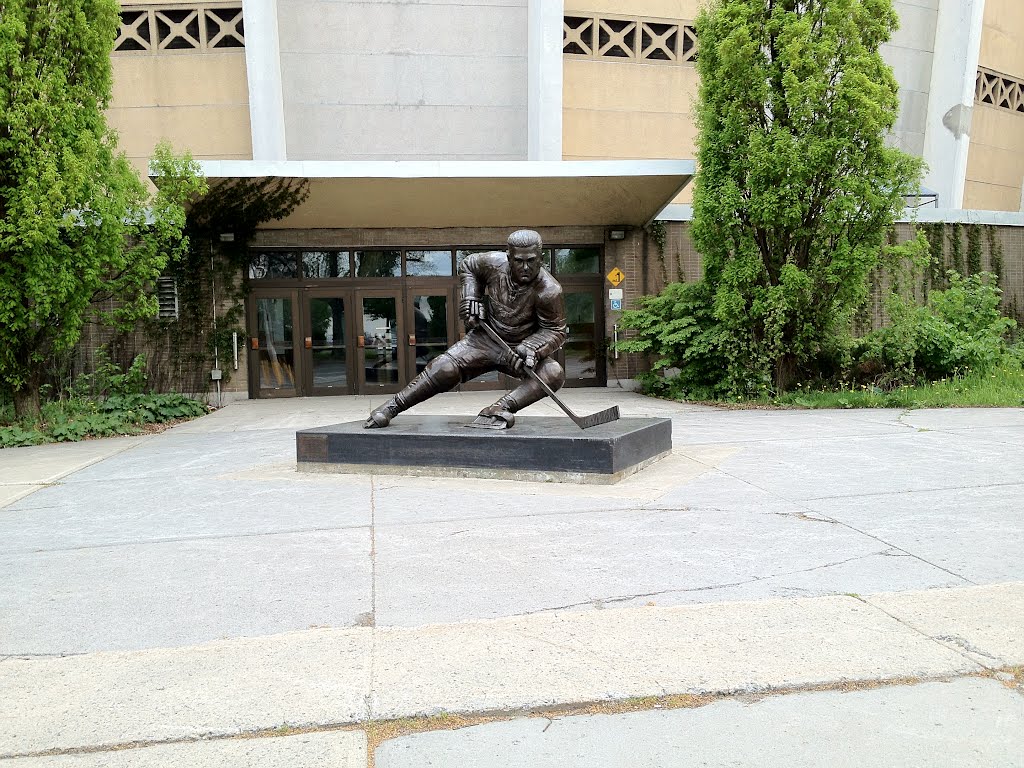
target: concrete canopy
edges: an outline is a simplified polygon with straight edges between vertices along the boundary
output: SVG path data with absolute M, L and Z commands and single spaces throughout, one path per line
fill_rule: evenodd
M 622 160 L 610 161 L 206 161 L 199 162 L 209 181 L 274 177 L 310 180 L 310 198 L 289 217 L 272 225 L 277 228 L 299 229 L 310 228 L 472 227 L 499 226 L 646 225 L 690 182 L 696 168 L 693 160 Z

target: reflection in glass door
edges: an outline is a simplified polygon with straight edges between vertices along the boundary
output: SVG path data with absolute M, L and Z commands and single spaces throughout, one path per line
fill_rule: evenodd
M 377 295 L 363 295 L 359 299 L 360 309 L 359 334 L 358 345 L 360 349 L 359 377 L 361 391 L 378 392 L 397 392 L 403 380 L 399 349 L 400 330 L 398 316 L 399 294 Z
M 345 299 L 339 296 L 312 296 L 308 298 L 309 316 L 309 334 L 305 346 L 310 350 L 309 357 L 313 394 L 345 394 L 349 392 Z
M 564 294 L 569 337 L 563 348 L 564 364 L 567 381 L 579 384 L 598 384 L 599 372 L 604 363 L 599 358 L 599 349 L 597 300 L 594 291 L 574 291 L 568 288 Z
M 265 297 L 255 299 L 256 323 L 256 334 L 251 344 L 256 362 L 256 374 L 260 396 L 294 396 L 296 388 L 295 354 L 293 332 L 293 300 L 289 297 Z
M 410 342 L 414 349 L 415 370 L 411 375 L 416 375 L 423 371 L 429 362 L 447 350 L 449 343 L 448 295 L 417 295 L 413 293 L 410 297 L 412 305 L 412 326 L 415 332 Z

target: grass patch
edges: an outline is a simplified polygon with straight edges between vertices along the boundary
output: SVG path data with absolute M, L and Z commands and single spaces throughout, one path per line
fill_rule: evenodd
M 76 397 L 47 402 L 42 405 L 39 419 L 15 420 L 11 404 L 0 406 L 0 448 L 56 442 L 77 441 L 90 438 L 137 434 L 153 430 L 154 425 L 165 425 L 197 417 L 207 413 L 207 406 L 199 401 L 177 393 L 154 393 L 150 394 L 116 394 L 100 399 Z
M 1013 363 L 1007 363 L 986 373 L 973 373 L 913 386 L 904 386 L 886 390 L 870 385 L 832 390 L 799 387 L 779 397 L 763 401 L 757 404 L 819 409 L 868 408 L 894 408 L 905 409 L 951 407 L 1024 407 L 1024 369 Z

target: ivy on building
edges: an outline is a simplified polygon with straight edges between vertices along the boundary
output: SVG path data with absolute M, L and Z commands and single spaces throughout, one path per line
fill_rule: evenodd
M 195 202 L 189 211 L 186 228 L 191 245 L 186 253 L 169 264 L 165 274 L 175 279 L 178 296 L 178 316 L 173 319 L 151 319 L 144 324 L 143 331 L 150 356 L 150 379 L 158 389 L 181 389 L 191 392 L 206 392 L 210 384 L 210 371 L 216 364 L 223 372 L 223 382 L 230 380 L 232 356 L 242 353 L 241 345 L 245 335 L 245 303 L 248 287 L 243 277 L 249 258 L 249 247 L 258 228 L 269 222 L 286 218 L 309 197 L 308 180 L 263 178 L 248 180 L 230 180 L 211 185 L 207 194 Z M 234 339 L 239 339 L 240 348 L 233 348 Z

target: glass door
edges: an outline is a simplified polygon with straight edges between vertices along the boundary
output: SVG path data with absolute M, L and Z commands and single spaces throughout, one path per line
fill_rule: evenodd
M 257 397 L 289 397 L 299 395 L 299 384 L 296 354 L 296 334 L 295 311 L 296 297 L 293 291 L 254 294 L 250 307 L 249 371 L 252 388 Z
M 356 372 L 359 392 L 363 394 L 396 393 L 409 380 L 406 371 L 405 357 L 400 341 L 405 341 L 402 318 L 400 317 L 401 293 L 396 291 L 360 291 L 354 304 L 357 313 L 356 324 Z
M 454 343 L 454 316 L 451 290 L 440 288 L 414 288 L 408 288 L 406 306 L 407 310 L 406 327 L 410 329 L 410 334 L 406 340 L 409 353 L 407 370 L 410 377 L 414 377 L 424 370 L 431 361 L 444 352 Z
M 351 296 L 349 292 L 325 289 L 314 291 L 307 291 L 303 294 L 305 307 L 303 349 L 304 370 L 308 373 L 303 394 L 318 395 L 342 395 L 352 393 L 351 357 L 350 346 Z
M 564 296 L 569 337 L 559 354 L 560 361 L 565 368 L 567 386 L 603 386 L 606 382 L 602 305 L 601 288 L 591 288 L 564 286 Z

